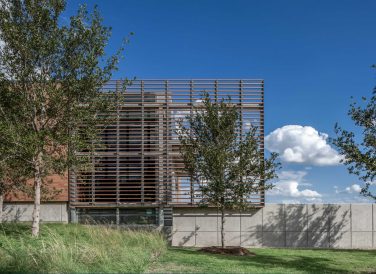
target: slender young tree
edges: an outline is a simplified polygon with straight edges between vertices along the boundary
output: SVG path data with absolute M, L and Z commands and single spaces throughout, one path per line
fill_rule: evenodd
M 261 189 L 267 190 L 273 187 L 268 181 L 277 177 L 276 172 L 280 164 L 276 162 L 277 154 L 272 154 L 269 159 L 265 159 L 260 147 L 260 139 L 257 134 L 257 128 L 253 127 L 241 138 L 240 134 L 241 122 L 239 112 L 236 106 L 231 103 L 231 99 L 213 102 L 210 98 L 208 93 L 204 93 L 202 100 L 202 106 L 196 106 L 192 115 L 186 117 L 187 121 L 180 121 L 177 132 L 181 145 L 181 151 L 187 171 L 193 180 L 198 181 L 202 195 L 200 203 L 204 206 L 215 206 L 221 214 L 221 247 L 225 247 L 224 235 L 225 211 L 231 209 L 244 210 L 250 207 L 249 198 L 251 194 L 256 193 Z
M 360 193 L 363 196 L 372 198 L 376 200 L 376 193 L 372 193 L 371 186 L 376 183 L 375 181 L 376 177 L 376 88 L 375 88 L 370 98 L 362 98 L 363 102 L 360 104 L 353 102 L 350 106 L 349 115 L 357 127 L 361 129 L 362 135 L 357 137 L 354 132 L 343 129 L 337 123 L 335 126 L 336 138 L 332 140 L 333 144 L 338 148 L 340 154 L 344 156 L 342 161 L 347 167 L 350 174 L 357 175 L 364 183 Z M 362 140 L 359 143 L 358 140 Z
M 46 177 L 53 174 L 63 174 L 70 166 L 84 163 L 85 159 L 80 158 L 71 152 L 91 149 L 91 143 L 87 140 L 97 140 L 97 131 L 96 126 L 103 115 L 95 115 L 99 112 L 104 113 L 111 107 L 106 96 L 101 96 L 99 90 L 111 77 L 112 71 L 116 68 L 122 48 L 114 55 L 107 58 L 105 54 L 105 47 L 110 36 L 110 29 L 102 25 L 102 20 L 96 7 L 91 15 L 83 5 L 76 15 L 71 17 L 68 25 L 59 19 L 66 6 L 65 0 L 0 0 L 0 40 L 3 44 L 0 50 L 0 121 L 4 121 L 5 128 L 0 128 L 3 132 L 12 133 L 3 136 L 19 136 L 23 138 L 8 138 L 7 140 L 22 156 L 22 165 L 31 169 L 34 183 L 34 207 L 32 219 L 32 235 L 37 236 L 39 231 L 41 191 L 47 182 Z

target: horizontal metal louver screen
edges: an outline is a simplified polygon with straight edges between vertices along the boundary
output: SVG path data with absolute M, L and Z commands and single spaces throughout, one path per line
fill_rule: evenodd
M 178 119 L 183 119 L 192 112 L 192 107 L 200 105 L 202 92 L 207 91 L 213 100 L 230 97 L 233 103 L 237 105 L 241 114 L 242 124 L 241 134 L 245 134 L 251 125 L 257 126 L 262 150 L 264 149 L 264 95 L 263 90 L 264 84 L 262 80 L 233 80 L 229 79 L 213 80 L 135 80 L 123 90 L 123 81 L 111 81 L 102 88 L 102 93 L 114 97 L 114 103 L 118 108 L 111 114 L 112 122 L 101 133 L 102 146 L 98 147 L 94 155 L 89 155 L 95 168 L 92 172 L 75 171 L 70 173 L 70 206 L 75 207 L 154 207 L 165 205 L 174 207 L 181 206 L 196 206 L 200 199 L 200 192 L 197 182 L 192 182 L 190 178 L 184 171 L 184 165 L 179 153 L 179 142 L 175 131 Z M 264 202 L 264 191 L 261 189 L 251 197 L 250 202 L 256 206 L 262 206 Z

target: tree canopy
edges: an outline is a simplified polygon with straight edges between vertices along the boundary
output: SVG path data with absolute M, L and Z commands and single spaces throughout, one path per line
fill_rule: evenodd
M 208 205 L 217 207 L 222 215 L 222 248 L 224 244 L 224 211 L 230 209 L 243 210 L 253 206 L 250 202 L 250 195 L 266 190 L 273 186 L 268 181 L 276 177 L 276 170 L 280 166 L 276 161 L 277 154 L 273 153 L 269 159 L 265 159 L 260 145 L 262 136 L 256 127 L 251 127 L 243 136 L 241 132 L 243 127 L 238 107 L 231 103 L 231 99 L 218 101 L 211 100 L 208 93 L 204 93 L 201 106 L 195 106 L 192 116 L 187 116 L 185 121 L 181 121 L 177 132 L 181 145 L 181 151 L 187 172 L 195 182 L 199 182 L 201 205 Z
M 117 67 L 122 48 L 113 56 L 106 56 L 105 49 L 111 32 L 110 28 L 103 26 L 97 7 L 91 15 L 83 5 L 75 16 L 70 17 L 69 24 L 63 24 L 60 19 L 66 5 L 64 0 L 18 0 L 12 1 L 0 0 L 0 39 L 3 43 L 0 50 L 0 134 L 14 150 L 12 158 L 31 170 L 34 181 L 34 207 L 32 233 L 38 236 L 41 187 L 46 183 L 46 176 L 53 174 L 63 174 L 70 166 L 83 164 L 86 160 L 71 152 L 91 149 L 92 144 L 97 138 L 97 124 L 104 115 L 97 115 L 98 112 L 105 113 L 111 106 L 106 96 L 101 96 L 99 90 L 111 77 L 112 73 Z
M 350 174 L 357 175 L 364 183 L 360 193 L 365 196 L 376 199 L 376 193 L 372 193 L 372 185 L 375 185 L 376 173 L 376 89 L 375 87 L 370 98 L 363 97 L 361 103 L 353 102 L 350 107 L 348 114 L 355 124 L 360 130 L 361 134 L 357 135 L 352 131 L 344 129 L 337 124 L 335 125 L 335 129 L 337 136 L 333 141 L 334 145 L 338 148 L 340 154 L 344 156 L 342 161 L 347 167 Z

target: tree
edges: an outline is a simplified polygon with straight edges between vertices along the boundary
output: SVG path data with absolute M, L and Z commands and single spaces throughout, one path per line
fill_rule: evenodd
M 361 129 L 362 136 L 356 136 L 354 132 L 343 129 L 337 123 L 335 126 L 336 138 L 332 140 L 333 144 L 338 148 L 340 154 L 344 156 L 341 161 L 346 165 L 350 174 L 353 174 L 358 176 L 360 180 L 365 181 L 360 193 L 364 196 L 372 198 L 376 200 L 376 194 L 371 191 L 370 186 L 375 183 L 376 173 L 376 88 L 375 88 L 370 99 L 363 97 L 363 102 L 361 105 L 354 102 L 350 104 L 350 108 L 348 114 L 356 125 Z M 358 143 L 357 139 L 362 141 Z
M 19 136 L 15 138 L 7 138 L 7 142 L 12 145 L 21 157 L 16 157 L 18 164 L 20 160 L 23 166 L 32 170 L 34 203 L 32 227 L 32 235 L 36 237 L 39 233 L 41 190 L 47 182 L 46 177 L 53 174 L 63 174 L 70 167 L 85 163 L 87 159 L 78 156 L 73 152 L 91 149 L 98 137 L 97 125 L 105 115 L 95 115 L 99 112 L 104 113 L 109 110 L 111 104 L 106 96 L 102 96 L 99 90 L 111 77 L 112 71 L 116 68 L 122 48 L 114 55 L 107 58 L 105 54 L 105 47 L 110 36 L 111 29 L 102 25 L 102 20 L 96 7 L 91 15 L 83 5 L 76 15 L 71 17 L 68 26 L 59 21 L 66 4 L 64 0 L 16 0 L 12 1 L 0 0 L 0 40 L 4 42 L 0 52 L 0 122 L 3 126 L 0 133 L 6 137 Z
M 187 124 L 180 120 L 177 132 L 181 145 L 181 153 L 184 160 L 186 170 L 193 180 L 199 182 L 199 187 L 202 194 L 200 204 L 205 206 L 209 205 L 214 206 L 221 212 L 221 244 L 223 249 L 225 245 L 224 238 L 225 210 L 231 209 L 244 210 L 250 206 L 249 198 L 252 193 L 257 193 L 261 189 L 267 190 L 273 186 L 267 182 L 276 177 L 276 169 L 280 166 L 276 161 L 277 154 L 273 154 L 266 160 L 260 147 L 260 139 L 257 134 L 257 128 L 253 127 L 241 138 L 240 134 L 241 124 L 240 115 L 236 106 L 232 104 L 230 97 L 227 101 L 223 99 L 219 102 L 212 102 L 207 92 L 203 94 L 202 108 L 195 106 L 192 116 L 186 116 Z

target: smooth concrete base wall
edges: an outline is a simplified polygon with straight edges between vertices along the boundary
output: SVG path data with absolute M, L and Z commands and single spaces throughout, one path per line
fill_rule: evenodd
M 268 204 L 264 208 L 243 213 L 233 212 L 226 214 L 225 221 L 225 243 L 229 246 L 260 247 L 291 247 L 322 248 L 369 249 L 376 248 L 376 204 L 311 204 L 305 205 L 283 204 Z M 189 208 L 173 208 L 172 246 L 211 246 L 220 245 L 220 217 L 215 209 Z
M 23 222 L 32 221 L 33 204 L 29 203 L 9 203 L 4 205 L 3 214 L 3 221 L 18 221 Z M 68 218 L 67 203 L 42 203 L 41 206 L 41 210 L 40 214 L 41 222 L 68 222 Z

